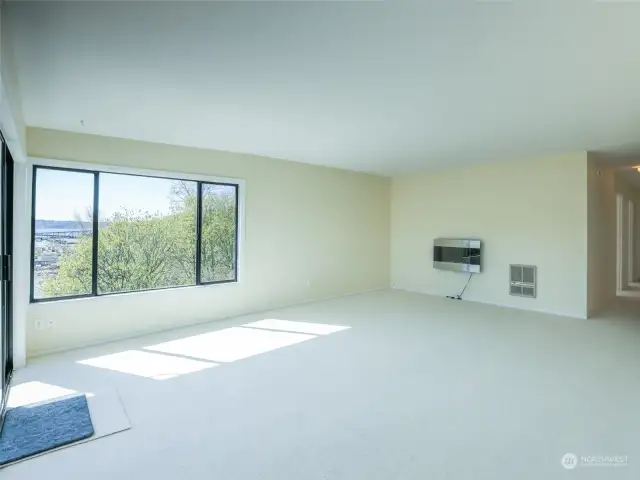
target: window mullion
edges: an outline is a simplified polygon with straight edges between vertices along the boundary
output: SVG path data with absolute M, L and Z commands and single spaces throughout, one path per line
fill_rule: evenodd
M 202 182 L 197 182 L 196 207 L 196 276 L 196 285 L 201 285 L 201 251 L 202 241 L 201 237 L 202 231 Z
M 98 247 L 99 231 L 98 233 L 99 225 L 99 187 L 100 181 L 99 172 L 94 172 L 94 190 L 92 226 L 92 295 L 98 295 Z

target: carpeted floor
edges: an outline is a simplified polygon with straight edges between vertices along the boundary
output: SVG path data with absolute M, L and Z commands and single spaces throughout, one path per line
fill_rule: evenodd
M 541 480 L 569 479 L 636 480 L 640 477 L 640 375 L 640 303 L 612 315 L 587 321 L 400 292 L 375 292 L 233 319 L 38 359 L 16 374 L 16 382 L 39 382 L 42 390 L 59 388 L 99 394 L 102 388 L 117 388 L 132 423 L 131 430 L 30 460 L 7 468 L 10 480 L 48 479 L 149 480 L 201 479 L 266 480 Z M 628 458 L 627 466 L 562 468 L 561 459 L 567 453 L 588 457 L 615 455 Z M 281 322 L 250 323 L 266 319 L 293 321 L 290 335 L 277 334 L 288 325 Z M 351 328 L 307 328 L 303 322 Z

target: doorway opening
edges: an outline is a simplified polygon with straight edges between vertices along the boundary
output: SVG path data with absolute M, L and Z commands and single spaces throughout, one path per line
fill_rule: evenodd
M 637 275 L 635 261 L 635 246 L 636 238 L 635 231 L 636 227 L 635 222 L 635 205 L 633 201 L 629 200 L 628 205 L 628 256 L 628 281 L 629 287 L 633 287 L 635 282 L 638 280 Z
M 623 195 L 619 194 L 616 197 L 616 290 L 618 295 L 622 294 L 625 285 L 624 276 L 624 217 L 624 199 Z
M 617 295 L 619 296 L 640 298 L 640 284 L 637 277 L 640 273 L 636 265 L 636 256 L 637 254 L 635 246 L 637 239 L 635 214 L 636 216 L 636 208 L 633 200 L 627 200 L 623 194 L 616 195 L 616 237 L 617 241 L 616 258 L 616 287 Z

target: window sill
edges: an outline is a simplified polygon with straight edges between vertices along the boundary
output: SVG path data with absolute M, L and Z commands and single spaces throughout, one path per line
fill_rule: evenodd
M 238 280 L 232 280 L 228 281 L 209 282 L 198 285 L 190 285 L 170 287 L 127 292 L 117 292 L 94 295 L 91 294 L 65 297 L 35 299 L 31 299 L 29 304 L 34 305 L 54 303 L 66 303 L 71 302 L 92 300 L 104 298 L 130 296 L 147 295 L 151 295 L 155 293 L 166 293 L 169 291 L 180 291 L 200 289 L 236 285 L 240 283 Z

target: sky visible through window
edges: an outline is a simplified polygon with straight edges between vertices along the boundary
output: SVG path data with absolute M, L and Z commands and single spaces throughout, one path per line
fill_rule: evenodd
M 87 221 L 87 212 L 91 210 L 93 203 L 93 174 L 43 169 L 38 169 L 37 174 L 36 219 L 41 220 L 74 221 L 80 219 Z M 120 175 L 102 174 L 100 180 L 100 220 L 112 217 L 114 213 L 121 211 L 123 207 L 155 213 L 166 214 L 170 213 L 172 180 L 167 179 Z

